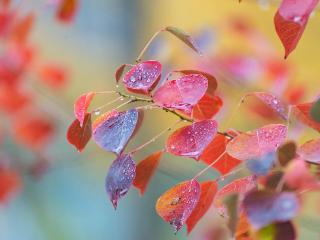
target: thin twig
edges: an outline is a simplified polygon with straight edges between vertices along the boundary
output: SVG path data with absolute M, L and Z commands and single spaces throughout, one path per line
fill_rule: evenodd
M 112 104 L 120 100 L 122 97 L 119 97 L 105 104 L 100 106 L 101 107 L 98 107 L 93 110 L 92 109 L 92 113 L 100 112 L 102 108 L 103 108 Z

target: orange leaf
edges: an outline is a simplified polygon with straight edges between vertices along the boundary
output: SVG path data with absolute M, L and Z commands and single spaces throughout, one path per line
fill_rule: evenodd
M 56 14 L 57 18 L 61 21 L 67 23 L 72 21 L 73 20 L 78 7 L 78 0 L 62 0 Z
M 14 41 L 21 44 L 26 42 L 27 39 L 29 35 L 34 24 L 35 16 L 32 12 L 31 14 L 30 14 L 26 16 L 17 23 L 13 28 L 12 37 Z
M 66 70 L 64 67 L 57 64 L 47 64 L 43 66 L 42 66 L 40 70 L 39 71 L 39 76 L 40 78 L 43 82 L 51 87 L 55 88 L 59 88 L 65 86 L 65 83 L 66 85 L 68 75 Z
M 16 171 L 10 169 L 6 169 L 2 167 L 0 167 L 0 202 L 3 203 L 7 202 L 12 195 L 13 194 L 17 192 L 21 187 L 21 181 L 20 177 Z
M 192 111 L 192 117 L 197 120 L 199 121 L 203 120 L 210 119 L 218 113 L 223 104 L 223 102 L 221 98 L 217 96 L 212 97 L 206 94 L 200 100 L 193 108 Z
M 84 120 L 83 124 L 81 127 L 78 119 L 74 120 L 68 129 L 67 134 L 67 139 L 69 143 L 75 146 L 80 153 L 84 148 L 91 138 L 92 134 L 91 118 L 91 114 L 86 114 Z
M 165 221 L 170 223 L 174 228 L 175 232 L 181 229 L 184 224 L 196 206 L 199 200 L 200 194 L 200 185 L 196 180 L 192 179 L 193 180 L 183 182 L 178 184 L 167 191 L 159 198 L 156 204 L 156 211 Z
M 250 240 L 250 225 L 248 220 L 245 214 L 243 212 L 240 216 L 237 226 L 235 236 L 236 240 Z
M 159 151 L 152 154 L 140 162 L 139 163 L 136 167 L 136 176 L 134 180 L 133 185 L 140 190 L 140 194 L 143 195 L 147 187 L 147 186 L 159 164 L 159 162 L 163 152 Z
M 200 187 L 201 189 L 201 193 L 200 198 L 198 203 L 189 217 L 186 222 L 188 235 L 193 229 L 197 223 L 204 215 L 208 210 L 210 207 L 212 203 L 218 187 L 216 182 L 214 181 L 206 181 L 208 182 L 201 183 Z
M 230 140 L 225 137 L 227 136 L 220 135 L 216 135 L 216 136 L 206 148 L 203 152 L 200 158 L 202 161 L 209 165 L 213 162 L 226 150 L 226 146 L 227 144 Z M 237 159 L 230 156 L 229 154 L 225 153 L 217 163 L 215 163 L 212 167 L 217 170 L 222 174 L 226 174 L 227 173 L 232 169 L 241 163 L 241 161 Z

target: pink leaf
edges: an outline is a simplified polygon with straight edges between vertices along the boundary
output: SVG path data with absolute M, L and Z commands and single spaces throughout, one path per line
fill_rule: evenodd
M 200 156 L 204 150 L 214 138 L 217 132 L 217 122 L 214 120 L 203 120 L 205 121 L 196 122 L 191 125 L 183 127 L 175 131 L 168 139 L 166 145 L 166 150 L 171 153 L 178 156 L 185 156 L 193 158 L 197 160 Z
M 126 73 L 123 79 L 123 82 L 127 89 L 132 92 L 144 94 L 148 95 L 154 88 L 156 86 L 160 79 L 161 75 L 162 66 L 160 62 L 152 60 L 150 60 L 138 64 L 131 68 L 130 71 Z
M 227 146 L 227 153 L 237 159 L 242 160 L 256 159 L 270 152 L 275 152 L 280 145 L 284 142 L 287 136 L 287 126 L 280 124 L 270 124 L 258 129 L 249 132 L 243 133 L 239 135 L 229 142 Z
M 301 146 L 298 148 L 297 152 L 300 157 L 307 161 L 312 162 L 310 163 L 320 164 L 320 139 L 314 139 L 316 140 L 311 140 L 305 143 Z
M 165 107 L 183 111 L 187 113 L 187 114 L 191 114 L 192 109 L 199 101 L 204 95 L 208 87 L 208 80 L 203 75 L 197 74 L 189 74 L 191 75 L 186 75 L 176 80 L 172 80 L 164 83 L 155 93 L 153 98 L 156 104 L 162 107 Z
M 301 1 L 293 0 L 282 0 L 281 4 L 274 18 L 275 27 L 278 35 L 285 49 L 285 58 L 287 58 L 290 53 L 295 49 L 304 31 L 308 21 L 310 15 L 320 0 L 305 0 Z
M 80 124 L 80 128 L 83 124 L 83 122 L 89 106 L 95 94 L 94 92 L 89 92 L 78 97 L 74 105 L 74 113 L 76 117 L 79 120 Z

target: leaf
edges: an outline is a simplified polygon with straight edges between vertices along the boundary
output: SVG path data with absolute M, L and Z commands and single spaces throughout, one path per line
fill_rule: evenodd
M 196 206 L 189 217 L 186 222 L 188 235 L 191 232 L 198 222 L 205 214 L 209 209 L 212 204 L 213 200 L 218 188 L 216 181 L 208 181 L 200 184 L 200 192 L 201 192 L 199 200 Z
M 286 166 L 289 162 L 295 158 L 296 154 L 297 147 L 295 143 L 291 141 L 284 144 L 279 147 L 277 152 L 278 156 L 278 160 L 281 165 L 282 166 Z
M 139 63 L 130 69 L 130 71 L 126 73 L 123 79 L 123 82 L 127 89 L 131 92 L 149 95 L 149 94 L 159 82 L 161 76 L 162 66 L 160 62 L 152 60 L 151 60 Z
M 91 114 L 86 113 L 82 127 L 80 124 L 79 120 L 75 119 L 69 127 L 67 133 L 67 140 L 68 140 L 70 144 L 74 145 L 79 152 L 81 152 L 85 147 L 91 138 L 92 134 L 91 119 Z
M 156 210 L 159 216 L 165 221 L 170 223 L 173 227 L 176 232 L 180 230 L 185 223 L 192 212 L 195 208 L 199 200 L 200 196 L 200 186 L 197 180 L 191 179 L 193 180 L 186 181 L 178 184 L 167 191 L 157 200 L 156 206 Z
M 173 72 L 181 73 L 185 75 L 196 74 L 202 75 L 207 78 L 208 82 L 208 87 L 206 93 L 206 95 L 208 95 L 212 97 L 215 96 L 215 92 L 217 88 L 218 84 L 216 78 L 212 75 L 206 72 L 201 71 L 197 70 L 176 70 Z
M 6 203 L 20 190 L 22 186 L 22 182 L 20 177 L 18 173 L 14 170 L 6 167 L 1 166 L 0 169 L 0 203 Z
M 79 4 L 78 0 L 61 0 L 60 4 L 57 10 L 56 15 L 57 19 L 61 21 L 62 22 L 67 23 L 71 22 L 74 18 Z
M 287 58 L 290 53 L 295 49 L 304 31 L 308 21 L 310 15 L 316 6 L 319 0 L 291 1 L 293 0 L 282 0 L 281 4 L 274 18 L 274 20 L 276 31 L 285 49 L 285 58 Z
M 43 83 L 53 88 L 60 88 L 65 86 L 67 82 L 68 78 L 68 74 L 66 69 L 62 66 L 57 64 L 48 64 L 41 66 L 41 68 L 39 70 L 39 76 Z M 87 97 L 91 93 L 86 93 Z
M 320 189 L 320 183 L 315 176 L 312 175 L 306 163 L 303 159 L 296 159 L 291 162 L 290 162 L 285 171 L 284 178 L 285 181 L 288 186 L 292 188 L 300 191 L 309 190 Z
M 250 225 L 248 220 L 245 214 L 242 212 L 240 215 L 240 217 L 237 226 L 235 234 L 235 239 L 238 240 L 250 240 L 252 239 L 248 238 L 250 235 Z
M 93 138 L 97 145 L 106 150 L 113 152 L 118 155 L 124 150 L 129 141 L 133 135 L 138 125 L 139 121 L 139 112 L 135 109 L 131 109 L 125 112 L 121 112 L 113 111 L 114 112 L 104 114 L 93 123 Z
M 299 121 L 312 128 L 319 132 L 320 132 L 320 123 L 314 120 L 311 116 L 310 112 L 312 107 L 314 103 L 305 103 L 303 104 L 299 104 L 292 107 L 292 111 L 293 113 Z
M 93 92 L 88 92 L 78 97 L 74 105 L 74 113 L 76 117 L 79 121 L 80 122 L 80 126 L 82 126 L 84 121 L 85 116 L 87 113 L 87 111 L 92 100 L 95 95 L 95 93 Z
M 159 151 L 152 154 L 140 162 L 138 164 L 136 168 L 136 176 L 134 180 L 133 184 L 136 188 L 140 190 L 141 197 L 144 193 L 154 173 L 158 166 L 163 152 Z
M 170 26 L 169 26 L 164 29 L 164 30 L 168 32 L 169 32 L 175 36 L 183 42 L 192 49 L 199 54 L 201 54 L 201 52 L 198 48 L 198 47 L 194 41 L 189 34 L 186 33 L 182 30 L 178 28 Z
M 311 116 L 313 120 L 319 123 L 320 123 L 320 97 L 313 105 L 311 108 L 310 113 Z
M 255 190 L 248 193 L 245 197 L 243 201 L 243 206 L 245 213 L 248 217 L 251 224 L 255 229 L 259 229 L 270 224 L 274 222 L 285 222 L 290 220 L 295 217 L 298 212 L 299 208 L 299 201 L 295 193 L 289 192 L 276 192 L 263 190 L 259 191 Z
M 195 74 L 186 75 L 181 77 L 176 80 L 166 81 L 162 86 L 158 88 L 154 94 L 153 99 L 155 103 L 159 106 L 183 111 L 190 115 L 193 107 L 195 106 L 204 95 L 208 87 L 208 81 L 203 75 Z
M 245 97 L 250 96 L 254 96 L 261 100 L 261 101 L 271 109 L 283 119 L 287 121 L 288 119 L 288 107 L 275 96 L 269 93 L 263 92 L 254 92 L 246 95 Z
M 218 134 L 214 138 L 211 142 L 205 149 L 201 155 L 200 158 L 202 161 L 209 165 L 215 161 L 223 152 L 225 152 L 227 143 L 231 140 L 226 137 L 226 136 Z M 218 162 L 215 163 L 212 167 L 217 170 L 223 175 L 227 173 L 241 163 L 241 161 L 237 159 L 230 156 L 229 154 L 225 153 L 221 158 Z
M 257 176 L 263 175 L 267 175 L 269 171 L 272 167 L 276 161 L 276 155 L 274 152 L 270 152 L 264 155 L 259 158 L 255 159 L 251 159 L 246 161 L 246 165 L 250 171 L 254 174 L 259 175 Z
M 34 150 L 38 150 L 43 149 L 49 143 L 53 136 L 54 132 L 54 127 L 52 122 L 46 118 L 44 118 L 41 116 L 17 116 L 13 123 L 13 134 L 16 139 L 17 140 L 30 148 Z
M 21 44 L 25 43 L 31 31 L 34 24 L 35 19 L 35 15 L 32 13 L 31 13 L 19 20 L 15 26 L 13 26 L 12 33 L 12 39 L 19 44 Z
M 229 218 L 228 223 L 228 227 L 230 231 L 232 236 L 234 236 L 236 231 L 238 219 L 238 205 L 239 197 L 237 194 L 233 194 L 228 196 L 224 199 L 224 205 L 227 207 L 228 211 L 228 216 Z
M 281 222 L 272 224 L 265 227 L 259 230 L 257 234 L 257 239 L 262 240 L 296 240 L 297 238 L 295 229 L 292 223 L 292 222 L 287 221 L 289 222 Z
M 305 160 L 312 163 L 316 164 L 320 164 L 320 139 L 316 139 L 308 141 L 299 147 L 297 151 L 298 155 Z
M 287 136 L 287 126 L 280 124 L 270 124 L 258 129 L 241 134 L 237 136 L 231 141 L 228 144 L 226 149 L 228 154 L 240 160 L 246 160 L 258 158 L 270 152 L 275 152 L 280 145 L 284 142 Z
M 121 65 L 117 68 L 117 69 L 115 73 L 115 78 L 117 83 L 119 82 L 123 74 L 125 69 L 128 65 L 127 64 L 123 64 Z
M 246 177 L 235 180 L 230 183 L 226 185 L 218 191 L 214 200 L 214 202 L 215 206 L 219 207 L 222 203 L 224 198 L 229 195 L 234 194 L 244 195 L 246 193 L 256 188 L 257 187 L 257 183 L 256 181 L 257 177 L 255 175 L 251 175 L 251 176 Z
M 212 97 L 206 94 L 200 100 L 193 108 L 192 111 L 192 118 L 198 121 L 209 119 L 212 119 L 219 111 L 223 104 L 223 102 L 221 98 L 217 96 Z
M 7 113 L 15 113 L 31 105 L 32 101 L 32 97 L 30 92 L 26 92 L 25 90 L 18 87 L 10 86 L 6 86 L 8 87 L 1 87 L 0 90 L 0 107 L 1 111 L 3 111 Z
M 120 155 L 113 162 L 108 172 L 105 183 L 106 190 L 113 205 L 115 209 L 117 208 L 118 200 L 128 193 L 128 191 L 132 184 L 136 174 L 136 167 L 135 163 L 132 158 L 132 156 L 128 154 Z
M 184 156 L 193 158 L 198 160 L 204 150 L 212 140 L 215 136 L 217 132 L 217 122 L 214 120 L 203 120 L 205 121 L 196 122 L 192 124 L 178 129 L 173 133 L 170 136 L 167 140 L 166 145 L 166 150 L 171 153 L 178 156 Z

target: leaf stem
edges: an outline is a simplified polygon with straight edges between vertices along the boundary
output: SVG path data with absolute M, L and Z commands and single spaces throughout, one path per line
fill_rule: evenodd
M 193 177 L 193 179 L 197 179 L 199 177 L 209 169 L 223 157 L 226 152 L 225 150 L 218 158 L 214 160 L 211 164 L 206 167 Z
M 172 130 L 174 127 L 180 123 L 181 123 L 181 119 L 177 121 L 174 124 L 167 128 L 162 131 L 151 139 L 145 143 L 135 149 L 130 152 L 131 156 L 132 155 L 137 152 L 139 151 L 150 144 L 156 140 L 160 137 L 167 132 Z
M 96 113 L 101 111 L 101 109 L 114 103 L 120 100 L 122 97 L 119 97 L 105 104 L 100 106 L 101 107 L 98 107 L 91 111 L 92 113 Z
M 165 30 L 161 29 L 159 30 L 153 34 L 151 38 L 149 40 L 145 45 L 144 47 L 138 56 L 136 60 L 137 63 L 141 62 L 142 58 L 142 57 L 146 51 L 149 47 L 150 45 L 159 34 Z

